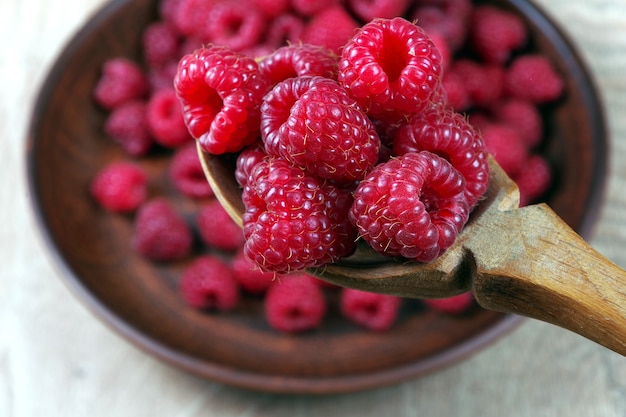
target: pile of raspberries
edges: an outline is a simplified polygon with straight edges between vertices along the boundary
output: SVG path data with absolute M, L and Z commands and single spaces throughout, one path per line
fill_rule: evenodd
M 486 4 L 474 5 L 468 0 L 327 0 L 316 2 L 293 0 L 161 0 L 160 19 L 144 29 L 142 64 L 120 56 L 106 62 L 93 92 L 95 101 L 109 113 L 103 130 L 129 156 L 101 168 L 91 183 L 91 195 L 106 211 L 133 215 L 134 231 L 131 247 L 151 262 L 189 262 L 180 278 L 180 292 L 186 303 L 194 308 L 225 311 L 236 308 L 243 294 L 264 297 L 265 315 L 271 328 L 294 333 L 319 326 L 327 310 L 325 291 L 340 291 L 341 315 L 373 331 L 387 330 L 400 314 L 401 298 L 334 287 L 304 272 L 351 255 L 359 238 L 381 254 L 421 262 L 433 261 L 451 246 L 486 189 L 489 178 L 487 157 L 490 152 L 519 186 L 523 205 L 541 198 L 553 181 L 550 166 L 540 152 L 545 134 L 540 106 L 557 101 L 563 95 L 564 83 L 547 58 L 530 52 L 526 24 L 514 13 Z M 242 232 L 217 201 L 202 171 L 195 145 L 212 154 L 236 153 L 236 173 L 245 208 Z M 172 154 L 167 177 L 177 192 L 198 207 L 191 217 L 164 195 L 154 195 L 143 160 L 166 153 Z M 470 293 L 447 299 L 422 301 L 438 311 L 461 314 L 474 304 Z

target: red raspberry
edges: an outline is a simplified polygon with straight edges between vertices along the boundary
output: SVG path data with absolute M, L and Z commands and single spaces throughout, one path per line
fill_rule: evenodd
M 525 206 L 535 201 L 547 191 L 552 183 L 553 177 L 553 173 L 548 161 L 542 155 L 531 155 L 524 163 L 524 167 L 516 173 L 513 179 L 518 185 L 520 193 L 520 206 Z
M 280 273 L 286 273 L 312 267 L 317 267 L 337 260 L 354 252 L 356 235 L 348 220 L 348 211 L 352 200 L 349 192 L 324 183 L 278 157 L 258 162 L 248 180 L 242 196 L 246 210 L 243 216 L 243 224 L 246 241 L 244 248 L 247 257 L 255 262 L 262 270 Z
M 91 182 L 90 189 L 92 195 L 100 205 L 110 212 L 131 212 L 138 208 L 144 201 L 147 196 L 147 175 L 141 168 L 133 163 L 132 162 L 114 162 L 108 165 L 99 171 Z
M 291 333 L 302 332 L 314 329 L 320 325 L 327 310 L 326 300 L 319 286 L 314 282 L 312 278 L 304 273 L 283 277 L 267 290 L 264 303 L 264 314 L 270 326 L 278 331 Z
M 179 38 L 177 33 L 170 24 L 158 21 L 147 26 L 142 35 L 143 56 L 149 67 L 160 67 L 168 62 L 179 58 L 178 54 L 179 46 Z
M 180 291 L 186 303 L 192 307 L 202 309 L 210 309 L 220 311 L 226 311 L 231 310 L 236 307 L 240 297 L 239 288 L 237 283 L 233 277 L 229 266 L 219 258 L 213 255 L 204 255 L 195 259 L 183 272 L 180 283 Z
M 506 73 L 502 67 L 494 65 L 484 65 L 468 59 L 458 59 L 452 63 L 448 70 L 448 73 L 456 74 L 464 83 L 473 106 L 485 107 L 491 105 L 502 97 L 504 93 Z
M 175 148 L 193 141 L 185 124 L 182 112 L 181 104 L 173 88 L 163 89 L 154 92 L 148 101 L 146 109 L 146 118 L 147 126 L 155 142 L 167 148 Z
M 402 301 L 399 297 L 388 295 L 374 293 L 348 288 L 343 288 L 341 292 L 340 307 L 342 315 L 351 321 L 372 331 L 385 331 L 391 328 L 396 321 Z
M 447 70 L 444 74 L 442 81 L 442 87 L 446 93 L 446 97 L 448 105 L 457 112 L 464 112 L 470 109 L 472 103 L 467 87 L 462 77 L 458 74 Z
M 310 17 L 322 12 L 327 9 L 332 8 L 338 7 L 342 0 L 319 0 L 315 1 L 307 0 L 290 0 L 291 8 L 297 13 L 301 15 Z
M 201 49 L 182 58 L 174 82 L 178 96 L 183 106 L 183 114 L 190 132 L 199 142 L 205 151 L 215 154 L 238 151 L 258 138 L 260 119 L 260 105 L 267 88 L 266 83 L 260 75 L 256 61 L 252 58 L 232 51 L 224 47 L 213 46 Z
M 216 45 L 222 45 L 236 51 L 240 51 L 259 43 L 260 38 L 266 27 L 266 16 L 256 6 L 251 0 L 238 0 L 236 1 L 216 1 L 213 8 L 209 11 L 207 19 L 202 26 L 202 33 L 201 38 L 206 39 Z
M 168 62 L 158 67 L 152 67 L 148 69 L 148 76 L 150 87 L 153 92 L 157 90 L 166 89 L 173 89 L 173 81 L 175 76 L 177 72 L 178 64 L 178 59 Z
M 267 156 L 264 148 L 262 142 L 258 142 L 251 145 L 244 149 L 237 157 L 235 173 L 235 177 L 238 183 L 244 188 L 247 184 L 248 178 L 250 177 L 255 166 Z
M 253 294 L 264 294 L 271 285 L 278 279 L 274 273 L 261 271 L 258 266 L 246 257 L 242 248 L 236 254 L 232 262 L 232 272 L 233 276 L 243 290 L 248 293 Z
M 185 37 L 198 38 L 202 43 L 208 40 L 203 38 L 205 29 L 204 28 L 210 12 L 219 0 L 180 0 L 179 6 L 175 8 L 174 26 L 179 33 Z
M 548 59 L 544 55 L 526 54 L 518 57 L 512 62 L 506 75 L 506 86 L 508 93 L 517 98 L 526 99 L 536 103 L 544 103 L 556 100 L 563 94 L 564 86 L 564 81 Z
M 243 245 L 244 241 L 243 233 L 241 229 L 233 220 L 217 199 L 214 199 L 203 205 L 198 214 L 196 221 L 200 236 L 205 244 L 211 247 L 227 250 L 236 250 Z
M 148 92 L 149 86 L 146 76 L 143 71 L 134 61 L 122 57 L 111 59 L 105 62 L 102 68 L 102 73 L 95 86 L 93 92 L 94 99 L 98 104 L 107 109 L 112 109 L 132 100 L 144 98 Z
M 344 181 L 360 180 L 377 162 L 380 142 L 372 123 L 358 105 L 338 83 L 331 79 L 320 77 L 299 77 L 288 79 L 278 84 L 265 96 L 261 110 L 261 135 L 266 147 L 267 154 L 279 156 L 323 178 Z
M 525 23 L 517 14 L 489 5 L 478 5 L 473 10 L 470 23 L 470 41 L 474 49 L 485 62 L 496 64 L 503 64 L 508 61 L 513 51 L 519 49 L 526 43 L 527 37 L 527 33 Z
M 377 252 L 391 256 L 402 256 L 408 259 L 423 262 L 428 262 L 434 260 L 453 244 L 458 234 L 468 219 L 469 209 L 464 193 L 465 184 L 462 174 L 453 167 L 447 160 L 427 151 L 416 153 L 409 153 L 379 165 L 359 184 L 354 194 L 354 203 L 350 211 L 351 221 L 357 228 L 360 235 Z
M 132 246 L 137 252 L 148 259 L 155 261 L 170 261 L 182 259 L 190 253 L 193 237 L 189 226 L 171 203 L 164 198 L 157 198 L 144 203 L 138 210 L 134 226 L 135 230 L 132 240 Z
M 301 18 L 292 14 L 284 14 L 275 18 L 269 22 L 266 37 L 266 43 L 275 48 L 281 47 L 287 44 L 297 45 L 302 43 L 306 22 Z
M 108 116 L 104 126 L 104 132 L 112 138 L 116 142 L 130 155 L 136 157 L 145 155 L 149 151 L 153 144 L 153 140 L 149 132 L 146 121 L 146 103 L 142 101 L 130 101 L 117 106 Z
M 470 0 L 422 0 L 416 3 L 419 3 L 412 16 L 412 21 L 417 21 L 420 26 L 428 33 L 438 33 L 446 40 L 452 52 L 456 52 L 464 45 L 466 37 L 469 17 L 472 9 L 472 5 Z
M 258 10 L 262 10 L 265 14 L 267 16 L 271 18 L 278 18 L 288 12 L 290 5 L 290 0 L 252 0 Z
M 512 127 L 517 130 L 521 138 L 529 149 L 534 147 L 542 141 L 543 137 L 543 122 L 541 114 L 535 104 L 527 100 L 515 99 L 509 99 L 496 103 L 492 108 L 493 117 L 498 121 L 508 124 Z
M 166 23 L 174 27 L 175 27 L 176 17 L 177 12 L 180 5 L 184 0 L 161 0 L 159 3 L 159 17 Z
M 197 151 L 196 143 L 191 143 L 177 149 L 172 156 L 169 168 L 169 173 L 171 180 L 179 192 L 184 195 L 191 198 L 196 199 L 208 198 L 214 195 L 213 191 L 205 176 Z
M 310 19 L 305 28 L 302 37 L 303 44 L 304 43 L 322 46 L 338 53 L 359 26 L 352 16 L 340 5 L 329 7 L 317 13 Z M 317 3 L 309 0 L 303 0 L 311 4 Z
M 434 44 L 422 29 L 402 18 L 376 19 L 365 25 L 347 43 L 343 49 L 339 66 L 339 79 L 342 84 L 365 110 L 375 116 L 387 112 L 395 112 L 406 115 L 421 111 L 430 104 L 439 85 L 441 72 L 441 56 Z
M 434 299 L 424 299 L 423 302 L 432 309 L 439 312 L 450 314 L 460 314 L 470 309 L 474 304 L 474 298 L 472 292 L 467 292 L 458 295 L 444 298 Z
M 470 208 L 476 204 L 486 191 L 489 180 L 488 153 L 481 135 L 473 127 L 463 115 L 452 110 L 445 110 L 435 107 L 421 113 L 414 115 L 404 127 L 399 130 L 394 143 L 393 150 L 397 155 L 425 150 L 432 152 L 447 159 L 465 177 L 465 194 Z
M 495 123 L 491 122 L 482 126 L 481 131 L 486 148 L 494 157 L 504 171 L 510 176 L 514 175 L 523 168 L 528 155 L 528 149 L 525 145 L 518 132 L 508 125 L 501 123 Z
M 259 68 L 261 75 L 267 79 L 270 85 L 274 85 L 289 78 L 305 76 L 319 76 L 336 79 L 337 73 L 338 58 L 329 50 L 323 47 L 305 44 L 282 46 L 269 55 L 262 59 L 259 63 Z
M 356 14 L 358 18 L 365 22 L 369 22 L 375 18 L 391 18 L 404 15 L 411 0 L 348 0 L 347 3 L 348 7 Z

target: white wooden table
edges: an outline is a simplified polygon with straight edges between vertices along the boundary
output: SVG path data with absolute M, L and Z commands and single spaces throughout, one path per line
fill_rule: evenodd
M 346 395 L 316 397 L 275 395 L 249 392 L 202 380 L 167 366 L 130 345 L 99 322 L 64 287 L 40 241 L 30 211 L 24 164 L 24 140 L 34 95 L 47 70 L 66 41 L 103 0 L 67 0 L 59 2 L 39 0 L 0 0 L 0 326 L 0 417 L 82 416 L 96 417 L 135 416 L 362 416 L 585 416 L 626 416 L 626 359 L 569 332 L 540 322 L 528 321 L 510 335 L 466 361 L 435 374 L 390 387 Z M 626 2 L 618 0 L 536 0 L 561 23 L 579 45 L 602 90 L 610 124 L 612 155 L 606 204 L 591 244 L 618 264 L 626 268 L 626 124 Z

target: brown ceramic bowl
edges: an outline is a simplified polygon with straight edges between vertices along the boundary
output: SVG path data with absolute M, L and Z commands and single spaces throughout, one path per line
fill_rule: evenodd
M 37 98 L 27 143 L 28 176 L 34 212 L 46 244 L 67 286 L 93 313 L 130 342 L 167 363 L 208 379 L 256 390 L 289 393 L 333 393 L 354 391 L 396 383 L 455 363 L 507 333 L 522 320 L 518 317 L 477 309 L 458 317 L 437 314 L 408 301 L 396 325 L 388 333 L 370 333 L 348 323 L 345 319 L 327 319 L 319 330 L 296 336 L 281 334 L 270 329 L 262 316 L 261 300 L 249 298 L 233 312 L 225 314 L 203 313 L 186 307 L 177 291 L 177 278 L 185 263 L 157 265 L 146 261 L 128 249 L 133 226 L 131 217 L 107 214 L 92 201 L 87 192 L 89 182 L 103 165 L 124 155 L 101 130 L 107 113 L 95 106 L 90 95 L 104 61 L 115 56 L 140 57 L 140 31 L 157 16 L 156 0 L 115 0 L 108 4 L 77 33 L 56 61 Z M 572 45 L 542 12 L 525 0 L 496 1 L 524 16 L 531 30 L 535 48 L 551 57 L 567 83 L 567 96 L 552 109 L 547 123 L 549 134 L 547 153 L 556 170 L 556 183 L 546 200 L 555 211 L 580 234 L 587 236 L 599 210 L 606 172 L 606 128 L 600 103 L 588 73 Z M 182 211 L 191 216 L 197 207 L 179 197 L 164 175 L 168 158 L 158 156 L 141 163 L 149 173 L 152 192 L 170 196 Z

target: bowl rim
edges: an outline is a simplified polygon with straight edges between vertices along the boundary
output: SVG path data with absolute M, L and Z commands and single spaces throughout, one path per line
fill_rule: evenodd
M 111 330 L 136 347 L 171 366 L 201 377 L 241 388 L 283 394 L 320 394 L 343 393 L 371 389 L 393 384 L 426 375 L 459 362 L 487 347 L 518 327 L 527 318 L 508 314 L 485 330 L 461 343 L 431 356 L 426 360 L 365 374 L 327 377 L 274 376 L 246 371 L 200 360 L 164 345 L 127 323 L 88 289 L 74 272 L 56 246 L 48 230 L 45 217 L 40 204 L 35 156 L 37 146 L 36 132 L 52 92 L 52 86 L 58 81 L 84 36 L 95 26 L 110 17 L 129 2 L 129 0 L 113 0 L 95 10 L 65 44 L 43 79 L 34 100 L 25 148 L 26 163 L 25 167 L 31 210 L 39 237 L 45 245 L 48 255 L 66 287 L 87 309 Z M 565 58 L 579 80 L 589 87 L 583 92 L 586 103 L 593 103 L 587 108 L 593 130 L 592 150 L 595 154 L 589 195 L 578 230 L 578 234 L 588 238 L 597 222 L 605 196 L 608 167 L 608 135 L 604 108 L 593 76 L 569 37 L 554 20 L 538 6 L 526 0 L 508 0 L 510 4 L 532 18 L 534 23 L 543 31 L 551 34 L 550 39 L 559 44 L 561 50 L 567 52 Z

